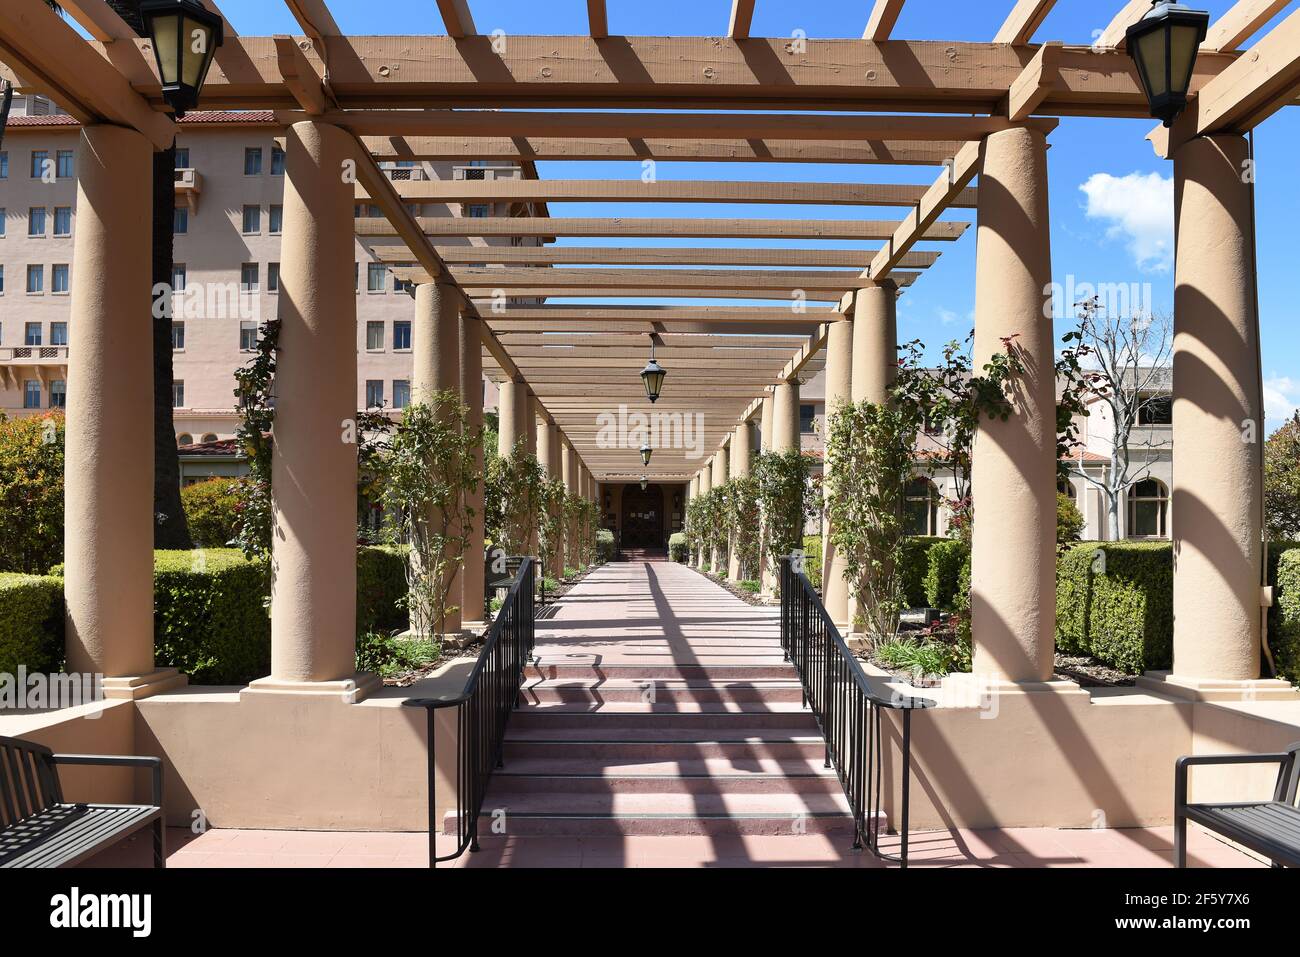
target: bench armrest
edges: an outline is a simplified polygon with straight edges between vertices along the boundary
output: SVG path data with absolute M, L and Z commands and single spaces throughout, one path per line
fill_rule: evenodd
M 143 767 L 151 769 L 153 805 L 161 809 L 163 788 L 162 775 L 162 761 L 159 757 L 74 754 L 55 754 L 51 757 L 55 765 L 65 764 L 70 765 L 125 767 Z
M 1175 812 L 1187 806 L 1187 797 L 1189 770 L 1192 766 L 1220 765 L 1269 764 L 1286 765 L 1295 758 L 1294 752 L 1279 752 L 1277 753 L 1250 753 L 1183 756 L 1177 759 L 1175 771 Z

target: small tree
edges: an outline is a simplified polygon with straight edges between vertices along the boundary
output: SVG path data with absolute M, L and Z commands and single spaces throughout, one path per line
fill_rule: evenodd
M 0 571 L 42 574 L 63 561 L 64 511 L 64 415 L 56 411 L 43 416 L 9 421 L 0 413 L 0 508 L 5 518 L 0 524 Z
M 539 555 L 544 573 L 553 568 L 553 563 L 563 546 L 567 518 L 564 505 L 566 493 L 563 481 L 557 478 L 542 482 L 539 491 L 539 502 L 540 508 L 538 526 Z
M 754 461 L 752 475 L 756 482 L 763 540 L 766 544 L 768 562 L 773 568 L 780 557 L 794 553 L 802 548 L 805 519 L 811 514 L 809 505 L 820 506 L 811 502 L 810 478 L 811 462 L 798 449 L 784 452 L 768 452 L 760 454 Z
M 272 392 L 276 367 L 276 352 L 280 327 L 280 320 L 270 320 L 261 327 L 257 345 L 257 352 L 246 366 L 235 373 L 237 387 L 234 393 L 241 419 L 236 434 L 237 441 L 246 458 L 249 469 L 248 477 L 230 488 L 240 497 L 235 542 L 249 558 L 270 555 L 272 540 L 272 500 L 271 491 L 273 448 L 272 430 L 275 417 L 274 398 Z
M 525 441 L 520 438 L 508 458 L 490 454 L 486 461 L 485 504 L 485 530 L 487 539 L 503 547 L 509 554 L 522 555 L 529 550 L 533 531 L 544 524 L 545 493 L 546 475 L 535 455 L 527 452 Z
M 748 580 L 758 577 L 760 546 L 759 536 L 760 518 L 758 482 L 752 475 L 730 480 L 729 486 L 726 521 L 731 535 L 730 547 L 739 567 L 740 580 Z
M 1266 441 L 1264 448 L 1264 493 L 1268 533 L 1272 540 L 1300 540 L 1300 411 L 1296 413 Z

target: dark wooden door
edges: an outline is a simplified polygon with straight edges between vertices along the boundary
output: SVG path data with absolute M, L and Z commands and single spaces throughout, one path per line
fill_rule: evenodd
M 665 521 L 662 489 L 656 485 L 650 485 L 643 491 L 638 483 L 626 485 L 622 498 L 622 546 L 629 548 L 648 548 L 661 549 L 666 547 L 664 535 Z

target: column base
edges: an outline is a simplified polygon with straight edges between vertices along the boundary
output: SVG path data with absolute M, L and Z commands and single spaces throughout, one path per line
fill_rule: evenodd
M 361 702 L 382 687 L 382 681 L 375 673 L 357 672 L 352 678 L 327 681 L 300 681 L 280 679 L 270 676 L 254 680 L 240 693 L 241 697 L 260 695 L 280 695 L 311 696 L 339 699 L 345 703 L 354 704 Z
M 1190 701 L 1215 702 L 1285 701 L 1300 701 L 1300 692 L 1290 682 L 1280 679 L 1230 680 L 1182 676 L 1166 671 L 1149 671 L 1136 679 L 1137 687 Z
M 188 677 L 173 667 L 157 669 L 142 675 L 109 677 L 102 678 L 102 687 L 104 698 L 108 700 L 137 700 L 184 687 L 188 684 Z

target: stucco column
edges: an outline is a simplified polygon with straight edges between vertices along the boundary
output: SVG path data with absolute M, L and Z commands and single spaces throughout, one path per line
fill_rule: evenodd
M 752 433 L 750 423 L 745 420 L 733 432 L 730 441 L 729 473 L 732 479 L 749 478 L 751 470 Z M 729 541 L 729 558 L 727 576 L 732 582 L 741 580 L 742 572 L 738 551 L 736 546 L 735 529 L 732 528 Z
M 467 511 L 471 513 L 465 560 L 461 574 L 463 627 L 478 629 L 484 622 L 485 590 L 485 560 L 484 487 L 483 483 L 485 451 L 480 442 L 474 450 L 475 468 L 478 484 L 466 496 Z M 463 400 L 468 408 L 467 425 L 473 432 L 479 430 L 483 423 L 482 349 L 482 319 L 463 313 L 460 320 L 460 381 Z
M 830 419 L 839 408 L 853 400 L 851 391 L 853 360 L 854 321 L 847 319 L 830 323 L 826 347 L 825 384 L 825 405 L 828 428 Z M 851 621 L 850 616 L 849 584 L 845 577 L 845 562 L 842 554 L 838 553 L 831 541 L 831 524 L 828 511 L 823 519 L 823 563 L 822 568 L 823 602 L 833 621 L 843 634 L 848 634 Z M 824 459 L 824 468 L 829 476 L 829 461 Z M 829 496 L 829 484 L 824 484 L 825 493 Z M 824 439 L 829 440 L 828 429 Z
M 774 397 L 771 392 L 766 392 L 762 400 L 760 418 L 760 433 L 761 453 L 771 453 L 773 447 Z
M 708 495 L 712 488 L 712 464 L 709 460 L 699 472 L 699 489 L 701 496 Z M 696 564 L 700 569 L 704 568 L 709 557 L 702 544 L 696 557 Z
M 716 452 L 713 459 L 712 472 L 712 487 L 721 487 L 729 481 L 729 450 L 724 447 Z M 710 560 L 713 572 L 719 575 L 726 574 L 723 565 L 724 553 L 715 543 Z
M 570 495 L 576 494 L 578 489 L 580 463 L 576 451 L 567 438 L 562 436 L 562 476 L 566 491 Z M 579 564 L 578 533 L 577 520 L 571 517 L 566 520 L 566 538 L 565 553 L 567 566 L 577 569 Z
M 1261 673 L 1261 513 L 1264 412 L 1260 405 L 1259 329 L 1255 301 L 1256 282 L 1252 218 L 1252 190 L 1241 175 L 1250 155 L 1244 137 L 1226 135 L 1192 139 L 1174 153 L 1177 237 L 1173 377 L 1173 440 L 1176 451 L 1173 467 L 1172 535 L 1175 555 L 1173 683 L 1194 688 L 1225 682 L 1254 682 Z M 1247 688 L 1254 694 L 1279 683 L 1261 682 Z
M 558 426 L 551 422 L 539 419 L 537 425 L 538 459 L 549 481 L 563 478 L 561 438 Z M 558 581 L 563 575 L 566 552 L 562 534 L 552 551 L 551 561 L 546 570 L 546 575 Z M 560 509 L 556 505 L 551 512 L 553 520 Z
M 153 434 L 141 412 L 153 404 L 151 305 L 151 211 L 152 146 L 142 135 L 123 127 L 93 125 L 82 128 L 77 168 L 77 221 L 70 309 L 76 347 L 71 351 L 65 441 L 65 558 L 66 648 L 69 672 L 103 675 L 108 697 L 142 697 L 183 681 L 173 669 L 155 670 L 153 615 Z
M 273 523 L 271 629 L 272 675 L 251 685 L 254 690 L 315 690 L 359 698 L 378 679 L 356 675 L 356 536 L 357 446 L 347 429 L 357 416 L 356 300 L 352 281 L 354 192 L 342 172 L 356 150 L 353 138 L 334 126 L 304 120 L 287 130 L 279 309 L 281 322 L 276 377 L 277 402 L 272 483 Z
M 498 453 L 503 459 L 511 456 L 520 440 L 526 440 L 524 433 L 525 425 L 525 410 L 527 403 L 527 387 L 525 383 L 508 379 L 499 383 L 498 406 Z
M 772 398 L 771 429 L 771 451 L 778 454 L 799 450 L 801 446 L 799 426 L 800 383 L 796 380 L 780 383 L 776 386 Z M 769 597 L 777 592 L 780 555 L 768 554 L 763 568 L 763 593 Z M 767 416 L 767 405 L 765 400 L 763 415 Z
M 1012 413 L 1006 422 L 983 417 L 973 445 L 972 486 L 976 491 L 972 557 L 972 616 L 975 674 L 1016 682 L 1047 681 L 1052 674 L 1055 618 L 1056 438 L 1053 331 L 1050 310 L 1044 305 L 1051 281 L 1048 185 L 1045 136 L 1036 130 L 1016 128 L 992 134 L 984 142 L 978 208 L 974 369 L 980 369 L 1004 348 L 1003 338 L 1014 337 L 1027 371 L 1014 382 L 1010 394 Z
M 877 284 L 859 289 L 855 296 L 855 315 L 852 324 L 852 366 L 849 395 L 854 403 L 868 401 L 874 404 L 883 404 L 889 400 L 889 391 L 897 379 L 898 361 L 896 310 L 897 296 L 897 285 L 888 279 Z

